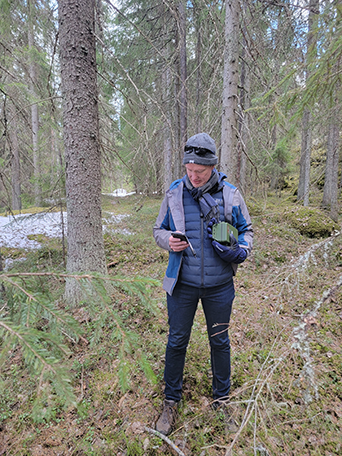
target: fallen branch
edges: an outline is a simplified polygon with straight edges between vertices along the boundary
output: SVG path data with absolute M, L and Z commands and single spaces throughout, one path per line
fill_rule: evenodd
M 185 456 L 185 455 L 169 438 L 157 431 L 148 427 L 145 427 L 145 430 L 155 435 L 163 440 L 167 443 L 181 456 Z
M 246 411 L 245 415 L 239 429 L 230 445 L 226 451 L 225 456 L 231 456 L 233 447 L 237 441 L 246 425 L 247 425 L 252 415 L 252 414 L 256 412 L 257 404 L 259 398 L 263 389 L 263 388 L 278 366 L 284 361 L 283 358 L 279 358 L 272 368 L 270 372 L 267 376 L 263 381 L 252 403 L 252 406 L 249 411 L 248 409 L 250 405 L 249 403 Z M 253 394 L 254 396 L 254 391 Z
M 314 308 L 302 315 L 301 316 L 301 321 L 299 325 L 293 329 L 293 336 L 295 340 L 292 345 L 292 348 L 296 349 L 303 360 L 304 364 L 302 369 L 303 377 L 306 380 L 307 386 L 303 395 L 303 399 L 306 404 L 312 401 L 311 391 L 314 391 L 316 400 L 318 397 L 318 385 L 316 380 L 315 382 L 315 375 L 313 367 L 313 359 L 311 355 L 310 339 L 308 333 L 307 328 L 310 324 L 315 324 L 316 322 L 317 313 L 326 300 L 337 290 L 342 286 L 342 274 L 333 286 L 323 292 L 321 298 L 315 304 Z

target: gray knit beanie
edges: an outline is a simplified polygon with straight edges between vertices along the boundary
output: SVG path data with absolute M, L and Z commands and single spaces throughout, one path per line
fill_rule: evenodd
M 191 163 L 210 166 L 217 164 L 218 160 L 216 154 L 216 150 L 215 141 L 206 133 L 198 133 L 187 140 L 184 150 L 183 164 L 187 164 Z

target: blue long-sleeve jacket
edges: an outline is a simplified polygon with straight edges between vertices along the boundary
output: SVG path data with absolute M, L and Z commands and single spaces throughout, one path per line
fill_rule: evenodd
M 157 244 L 162 248 L 169 251 L 169 261 L 163 283 L 164 290 L 171 295 L 179 277 L 184 252 L 171 252 L 169 244 L 169 240 L 172 231 L 179 231 L 187 234 L 186 229 L 183 194 L 184 190 L 184 184 L 183 180 L 175 180 L 167 191 L 163 201 L 155 224 L 153 228 L 153 234 Z M 253 245 L 253 231 L 250 217 L 245 203 L 238 189 L 223 180 L 226 176 L 219 172 L 221 181 L 223 184 L 223 212 L 225 220 L 237 228 L 239 233 L 239 238 L 238 240 L 240 247 L 245 248 L 249 254 Z M 234 274 L 236 273 L 238 265 L 230 264 Z M 218 258 L 218 271 L 220 271 L 220 261 Z M 198 274 L 198 270 L 194 270 L 194 275 Z M 199 205 L 194 200 L 193 205 Z M 199 286 L 194 281 L 194 286 Z M 186 274 L 189 276 L 189 269 Z M 212 286 L 216 285 L 214 282 Z

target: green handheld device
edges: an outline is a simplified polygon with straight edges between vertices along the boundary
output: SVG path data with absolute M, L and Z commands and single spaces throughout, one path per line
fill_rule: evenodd
M 238 239 L 238 230 L 230 224 L 226 222 L 219 222 L 221 223 L 214 224 L 212 228 L 212 238 L 223 245 L 230 245 L 230 236 L 232 233 L 237 241 Z

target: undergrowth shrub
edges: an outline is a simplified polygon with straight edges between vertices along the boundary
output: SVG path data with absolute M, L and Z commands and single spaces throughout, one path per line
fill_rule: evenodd
M 125 392 L 129 387 L 130 372 L 138 365 L 150 381 L 154 381 L 154 374 L 146 357 L 140 349 L 139 333 L 124 325 L 117 301 L 135 298 L 148 312 L 157 313 L 157 308 L 149 297 L 151 288 L 159 283 L 150 279 L 139 278 L 129 279 L 118 277 L 101 277 L 93 275 L 72 276 L 77 279 L 83 289 L 85 298 L 78 308 L 69 309 L 62 300 L 62 287 L 54 287 L 53 282 L 60 282 L 66 279 L 68 274 L 48 273 L 1 273 L 0 278 L 1 289 L 0 304 L 0 364 L 3 373 L 0 377 L 0 396 L 4 395 L 11 379 L 9 373 L 14 363 L 7 362 L 15 351 L 20 353 L 17 363 L 27 369 L 28 375 L 34 380 L 36 387 L 30 407 L 30 415 L 36 422 L 47 421 L 53 418 L 56 410 L 79 406 L 75 391 L 72 364 L 74 348 L 81 342 L 90 346 L 95 350 L 101 350 L 101 338 L 109 333 L 112 345 L 116 347 L 118 360 L 116 373 L 120 390 Z M 59 291 L 51 295 L 50 289 Z

